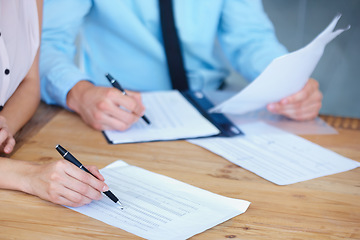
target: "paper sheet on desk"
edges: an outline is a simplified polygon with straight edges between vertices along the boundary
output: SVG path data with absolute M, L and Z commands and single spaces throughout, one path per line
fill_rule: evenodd
M 274 114 L 270 112 L 265 108 L 262 108 L 255 111 L 252 111 L 248 113 L 239 115 L 237 114 L 224 114 L 229 120 L 240 128 L 245 124 L 260 121 L 264 122 L 270 125 L 285 131 L 288 132 L 299 135 L 328 134 L 337 134 L 337 132 L 334 128 L 330 126 L 324 121 L 319 117 L 312 120 L 304 121 L 295 121 L 278 114 Z M 205 91 L 204 93 L 209 100 L 215 105 L 216 105 L 222 102 L 226 99 L 228 99 L 236 94 L 235 92 L 231 91 L 218 90 L 214 91 Z
M 117 161 L 101 170 L 112 192 L 118 197 L 124 206 L 124 210 L 119 209 L 112 201 L 105 197 L 99 201 L 95 201 L 85 206 L 71 209 L 104 222 L 110 225 L 117 227 L 134 234 L 147 239 L 186 239 L 191 237 L 221 223 L 246 211 L 250 203 L 247 201 L 234 199 L 221 196 L 187 184 L 168 177 L 151 172 L 138 167 L 129 165 L 122 161 Z
M 103 131 L 109 141 L 114 144 L 140 142 L 166 140 L 171 140 L 218 135 L 219 131 L 215 126 L 199 113 L 197 109 L 192 106 L 178 91 L 161 91 L 157 92 L 148 92 L 142 93 L 142 100 L 147 110 L 146 115 L 152 123 L 148 125 L 141 119 L 125 131 Z
M 226 115 L 235 125 L 240 126 L 244 124 L 253 122 L 260 121 L 264 122 L 272 126 L 294 134 L 302 135 L 317 134 L 315 135 L 324 134 L 337 134 L 337 132 L 334 128 L 330 126 L 324 121 L 319 117 L 312 120 L 304 121 L 298 121 L 292 120 L 281 115 L 275 114 L 270 113 L 266 108 L 240 115 L 228 114 Z
M 202 139 L 187 140 L 190 142 L 205 148 L 246 169 L 276 184 L 281 185 L 291 184 L 315 178 L 350 170 L 359 167 L 360 163 L 342 156 L 302 138 L 275 128 L 261 122 L 257 122 L 240 126 L 245 135 L 240 137 L 226 138 L 217 137 Z
M 275 59 L 268 66 L 254 81 L 232 98 L 211 109 L 210 112 L 216 112 L 238 114 L 244 113 L 264 107 L 268 104 L 276 102 L 299 91 L 303 88 L 316 66 L 323 53 L 325 45 L 341 33 L 349 28 L 333 31 L 341 15 L 337 15 L 334 19 L 324 31 L 316 37 L 313 41 L 303 48 Z

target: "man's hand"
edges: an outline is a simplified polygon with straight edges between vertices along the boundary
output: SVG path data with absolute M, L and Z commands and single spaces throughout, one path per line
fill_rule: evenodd
M 311 78 L 310 78 L 302 90 L 292 95 L 287 97 L 276 103 L 272 103 L 267 106 L 268 110 L 273 113 L 280 114 L 292 119 L 302 121 L 309 120 L 313 119 L 317 117 L 322 104 L 322 94 L 319 89 L 319 85 L 317 81 Z
M 11 153 L 15 145 L 15 141 L 11 132 L 10 131 L 6 122 L 6 119 L 2 116 L 0 116 L 0 152 L 3 152 L 7 154 Z
M 67 103 L 68 107 L 78 113 L 87 124 L 97 130 L 126 130 L 142 116 L 144 115 L 145 108 L 142 103 L 140 93 L 130 91 L 126 91 L 128 95 L 123 95 L 123 93 L 117 89 L 105 87 L 98 87 L 87 81 L 80 81 L 70 90 L 67 96 Z

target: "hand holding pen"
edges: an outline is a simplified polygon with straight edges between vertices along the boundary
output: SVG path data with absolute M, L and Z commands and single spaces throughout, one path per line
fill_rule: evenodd
M 105 75 L 107 76 L 106 77 L 112 85 L 112 86 L 121 91 L 123 95 L 127 95 L 125 90 L 122 87 L 119 82 L 114 79 L 109 73 Z M 151 124 L 147 117 L 144 115 L 143 114 L 142 118 L 147 124 Z
M 131 91 L 127 91 L 128 95 L 125 95 L 120 91 L 114 87 L 110 87 L 96 86 L 90 82 L 85 80 L 82 80 L 77 83 L 69 92 L 67 96 L 67 104 L 69 108 L 79 114 L 85 123 L 97 130 L 116 130 L 123 131 L 131 127 L 134 123 L 138 121 L 140 116 L 144 115 L 145 108 L 142 103 L 140 93 Z
M 71 207 L 78 207 L 89 203 L 94 200 L 100 200 L 102 196 L 102 192 L 110 190 L 104 181 L 103 177 L 95 166 L 87 166 L 87 168 L 96 178 L 82 170 L 67 160 L 60 159 L 62 160 L 53 161 L 42 164 L 36 164 L 28 162 L 19 165 L 19 171 L 22 173 L 17 180 L 21 186 L 21 190 L 27 193 L 38 196 L 42 199 L 52 202 L 56 204 L 65 205 Z M 21 167 L 22 165 L 26 166 L 26 168 Z
M 80 162 L 70 153 L 60 145 L 58 145 L 57 144 L 56 149 L 62 157 L 66 160 L 70 162 L 82 170 L 89 174 L 93 177 L 97 179 L 97 177 L 93 174 Z M 105 187 L 107 188 L 102 189 L 102 192 L 116 204 L 118 204 L 123 210 L 123 207 L 121 203 L 117 197 L 109 190 L 107 186 Z

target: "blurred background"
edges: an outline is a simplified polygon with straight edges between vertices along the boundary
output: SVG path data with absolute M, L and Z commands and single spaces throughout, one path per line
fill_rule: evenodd
M 290 52 L 303 47 L 316 37 L 331 21 L 337 13 L 341 13 L 342 17 L 338 23 L 336 28 L 343 28 L 350 24 L 351 29 L 343 33 L 329 43 L 325 49 L 324 53 L 311 77 L 319 81 L 321 90 L 324 96 L 323 105 L 320 111 L 320 114 L 348 117 L 360 118 L 360 0 L 263 0 L 264 8 L 274 25 L 279 40 Z M 227 88 L 239 90 L 247 84 L 237 73 L 232 73 L 229 79 Z

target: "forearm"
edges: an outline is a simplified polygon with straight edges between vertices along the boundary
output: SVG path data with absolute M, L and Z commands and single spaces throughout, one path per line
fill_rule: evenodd
M 92 1 L 88 0 L 70 0 L 65 1 L 45 1 L 44 8 L 44 20 L 43 25 L 40 63 L 41 93 L 42 100 L 49 104 L 56 104 L 67 108 L 66 97 L 69 91 L 73 88 L 76 83 L 82 79 L 89 79 L 89 76 L 81 71 L 77 66 L 74 60 L 76 53 L 78 49 L 75 43 L 76 38 L 83 22 L 83 18 L 88 14 L 92 5 Z M 67 14 L 63 14 L 65 11 Z
M 36 164 L 29 162 L 15 160 L 7 158 L 0 158 L 0 189 L 19 190 L 17 191 L 29 192 L 28 181 L 25 180 L 25 177 L 29 171 L 34 168 Z
M 36 110 L 39 103 L 40 97 L 38 78 L 30 81 L 23 81 L 19 86 L 15 92 L 11 97 L 6 103 L 3 110 L 1 111 L 0 115 L 6 118 L 7 123 L 10 131 L 13 135 L 32 117 Z

